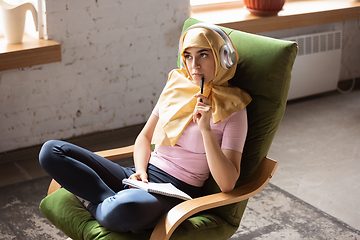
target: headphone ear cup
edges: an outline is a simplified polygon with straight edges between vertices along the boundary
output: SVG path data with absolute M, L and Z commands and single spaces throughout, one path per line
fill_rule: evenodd
M 231 68 L 234 64 L 230 55 L 230 51 L 227 45 L 223 45 L 220 49 L 219 55 L 220 59 L 221 66 L 225 69 L 227 69 Z

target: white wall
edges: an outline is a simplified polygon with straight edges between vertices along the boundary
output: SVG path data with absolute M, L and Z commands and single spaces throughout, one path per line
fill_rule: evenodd
M 360 78 L 360 19 L 356 20 L 340 23 L 343 25 L 343 33 L 344 37 L 343 39 L 343 43 L 342 65 L 340 75 L 340 80 L 348 80 L 354 78 Z
M 61 43 L 62 53 L 62 62 L 0 72 L 0 152 L 40 144 L 49 139 L 64 139 L 89 133 L 119 128 L 145 122 L 151 111 L 167 79 L 168 72 L 176 66 L 178 41 L 183 23 L 189 16 L 189 0 L 158 0 L 146 1 L 140 0 L 122 1 L 46 0 L 48 37 Z

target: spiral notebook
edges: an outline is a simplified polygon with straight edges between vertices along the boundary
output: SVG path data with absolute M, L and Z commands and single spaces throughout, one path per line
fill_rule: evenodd
M 128 185 L 132 187 L 139 188 L 151 193 L 161 194 L 167 196 L 179 198 L 185 200 L 193 199 L 189 196 L 189 195 L 184 192 L 180 190 L 170 183 L 156 183 L 148 182 L 150 183 L 145 183 L 141 181 L 129 179 L 123 179 L 122 182 L 123 184 Z

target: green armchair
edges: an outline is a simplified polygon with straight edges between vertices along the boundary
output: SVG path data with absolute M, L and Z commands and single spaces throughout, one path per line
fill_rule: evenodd
M 73 194 L 62 188 L 53 180 L 49 187 L 48 194 L 40 203 L 40 210 L 53 224 L 73 239 L 87 239 L 136 240 L 143 239 L 162 240 L 169 239 L 173 240 L 204 239 L 229 239 L 238 228 L 246 207 L 248 199 L 260 191 L 267 184 L 274 173 L 278 163 L 266 157 L 285 110 L 293 63 L 297 54 L 297 45 L 293 42 L 279 40 L 246 33 L 226 28 L 223 28 L 230 36 L 240 57 L 236 74 L 229 82 L 241 88 L 249 93 L 253 99 L 247 108 L 248 116 L 248 133 L 243 152 L 241 164 L 241 173 L 235 189 L 227 193 L 221 193 L 217 185 L 211 176 L 205 183 L 203 190 L 203 197 L 183 202 L 172 209 L 160 220 L 155 229 L 136 233 L 114 233 L 101 226 L 81 204 Z M 133 146 L 123 148 L 98 152 L 98 154 L 111 160 L 132 155 Z M 200 21 L 190 18 L 185 22 L 183 30 Z

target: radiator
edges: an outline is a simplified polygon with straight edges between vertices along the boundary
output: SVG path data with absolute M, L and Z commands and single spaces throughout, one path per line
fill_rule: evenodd
M 342 31 L 333 31 L 329 32 L 325 32 L 308 35 L 297 36 L 284 39 L 297 42 L 299 48 L 298 55 L 295 61 L 292 73 L 292 77 L 289 91 L 288 100 L 304 97 L 334 90 L 337 88 L 337 84 L 339 80 L 341 61 Z

